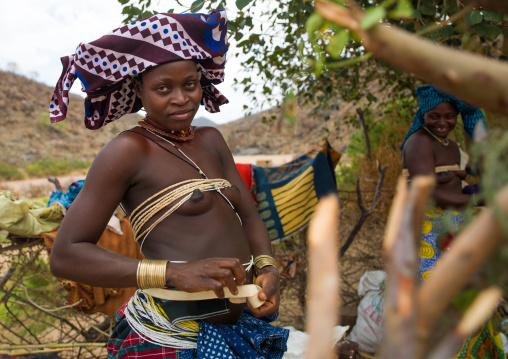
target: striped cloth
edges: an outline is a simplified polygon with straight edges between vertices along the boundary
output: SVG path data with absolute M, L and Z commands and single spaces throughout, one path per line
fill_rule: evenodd
M 334 169 L 340 158 L 341 154 L 335 151 L 329 144 L 327 140 L 324 140 L 310 151 L 290 162 L 278 167 L 264 167 L 252 166 L 255 185 L 252 190 L 256 194 L 258 211 L 268 230 L 271 240 L 282 239 L 302 229 L 309 223 L 310 219 L 316 208 L 319 198 L 325 195 L 337 192 L 337 188 Z

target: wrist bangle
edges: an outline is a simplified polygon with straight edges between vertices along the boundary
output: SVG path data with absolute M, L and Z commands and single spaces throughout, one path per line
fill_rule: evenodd
M 153 288 L 166 288 L 166 271 L 168 260 L 159 260 L 143 259 L 138 264 L 136 276 L 138 288 L 142 289 Z
M 258 255 L 254 260 L 254 274 L 257 276 L 258 271 L 267 266 L 272 266 L 278 270 L 277 262 L 276 261 L 272 256 L 268 255 Z

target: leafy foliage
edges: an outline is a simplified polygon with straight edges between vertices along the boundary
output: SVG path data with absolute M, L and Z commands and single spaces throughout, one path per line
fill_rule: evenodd
M 368 130 L 369 140 L 373 159 L 379 160 L 382 166 L 388 167 L 385 177 L 385 187 L 394 187 L 401 172 L 401 164 L 399 147 L 412 121 L 416 100 L 402 92 L 387 102 L 382 115 L 378 117 L 372 105 L 362 107 L 363 113 Z M 363 129 L 358 129 L 351 137 L 345 155 L 347 161 L 340 161 L 337 176 L 337 181 L 340 188 L 350 189 L 355 187 L 357 176 L 369 178 L 376 181 L 378 174 L 376 161 L 369 160 L 366 155 L 366 142 Z M 353 121 L 355 116 L 352 116 L 349 121 Z
M 324 20 L 313 9 L 313 2 L 307 1 L 283 0 L 276 2 L 265 0 L 236 0 L 234 7 L 224 0 L 189 0 L 176 3 L 188 11 L 208 11 L 214 9 L 227 9 L 229 14 L 229 37 L 246 57 L 242 62 L 246 76 L 235 83 L 253 99 L 251 110 L 263 102 L 279 106 L 286 94 L 293 93 L 301 104 L 314 103 L 316 112 L 339 108 L 340 99 L 356 101 L 369 95 L 368 84 L 372 81 L 377 81 L 385 88 L 397 92 L 402 89 L 414 90 L 416 86 L 414 78 L 370 58 L 356 35 Z M 503 27 L 508 18 L 496 12 L 466 8 L 459 0 L 356 0 L 357 5 L 366 10 L 362 25 L 365 30 L 380 21 L 389 22 L 408 31 L 420 33 L 424 36 L 441 44 L 476 52 L 499 59 L 507 59 L 508 48 L 503 40 L 508 34 L 508 29 Z M 126 22 L 145 17 L 157 12 L 150 9 L 151 0 L 117 0 L 122 4 Z M 157 11 L 174 12 L 175 8 L 167 9 L 158 8 Z M 343 0 L 332 0 L 340 5 L 344 5 Z

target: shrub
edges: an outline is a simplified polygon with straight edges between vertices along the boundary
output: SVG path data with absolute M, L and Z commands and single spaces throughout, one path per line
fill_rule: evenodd
M 0 161 L 0 180 L 17 180 L 22 179 L 24 178 L 23 174 L 17 167 L 4 162 Z
M 32 177 L 52 176 L 56 176 L 69 173 L 75 170 L 81 170 L 89 168 L 90 163 L 86 161 L 82 160 L 74 159 L 58 159 L 47 157 L 36 161 L 30 164 L 26 165 L 25 169 L 28 175 Z

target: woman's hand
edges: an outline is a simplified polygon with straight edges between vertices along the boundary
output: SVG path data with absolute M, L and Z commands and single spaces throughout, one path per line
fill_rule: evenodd
M 258 295 L 259 299 L 266 302 L 259 308 L 253 308 L 248 302 L 247 304 L 250 311 L 254 317 L 258 318 L 269 315 L 273 315 L 278 311 L 280 300 L 280 277 L 277 269 L 272 266 L 266 266 L 258 271 L 258 275 L 254 283 L 262 288 Z
M 207 259 L 182 263 L 175 263 L 169 262 L 167 266 L 166 277 L 167 278 L 166 285 L 174 287 L 187 292 L 197 292 L 211 290 L 220 298 L 224 298 L 224 292 L 223 288 L 226 287 L 234 294 L 238 293 L 237 286 L 245 283 L 246 279 L 246 274 L 242 264 L 237 258 L 209 258 Z

